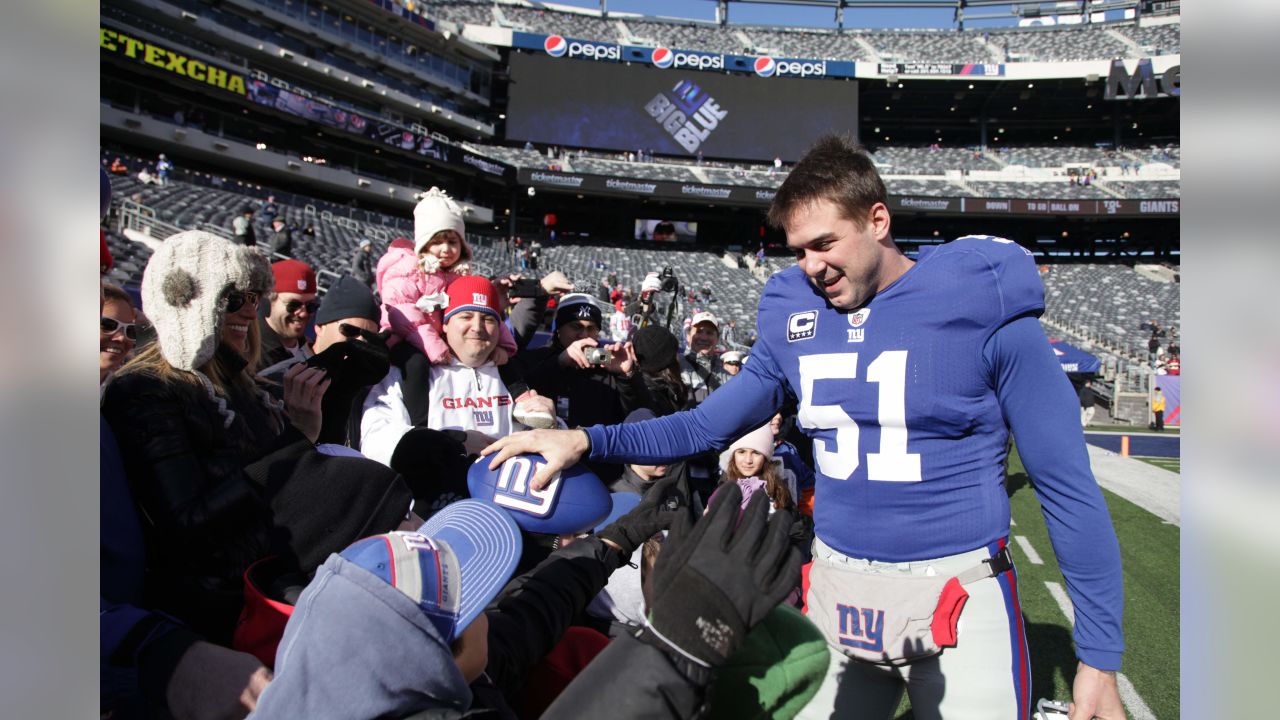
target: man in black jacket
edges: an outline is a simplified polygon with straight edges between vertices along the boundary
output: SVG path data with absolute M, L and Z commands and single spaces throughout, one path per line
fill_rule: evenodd
M 270 253 L 292 257 L 292 231 L 288 226 L 283 217 L 278 216 L 272 219 L 272 232 L 269 243 Z
M 349 272 L 355 279 L 366 286 L 373 286 L 375 279 L 375 265 L 372 252 L 373 248 L 372 241 L 366 238 L 359 245 L 352 258 Z
M 631 342 L 602 346 L 598 341 L 602 320 L 602 312 L 589 295 L 575 293 L 564 296 L 557 305 L 551 345 L 543 348 L 523 351 L 516 356 L 529 386 L 540 394 L 556 401 L 556 415 L 572 427 L 621 422 L 633 409 L 649 406 L 648 391 L 639 372 Z M 591 467 L 606 482 L 618 477 L 620 470 L 617 466 Z

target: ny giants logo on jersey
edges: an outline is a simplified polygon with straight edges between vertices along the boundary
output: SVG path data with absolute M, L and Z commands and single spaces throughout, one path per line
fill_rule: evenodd
M 480 427 L 491 426 L 494 424 L 494 415 L 492 410 L 475 410 L 473 413 L 473 420 L 476 426 Z
M 787 335 L 788 343 L 812 338 L 816 336 L 816 323 L 819 315 L 817 309 L 791 314 L 788 320 Z
M 878 652 L 883 651 L 884 611 L 872 608 L 860 608 L 850 605 L 836 604 L 836 613 L 838 620 L 838 638 L 841 645 Z
M 865 324 L 870 313 L 870 308 L 863 308 L 846 316 L 851 327 L 848 331 L 848 337 L 847 342 L 851 343 L 856 342 L 863 342 L 865 338 L 865 328 L 861 327 Z

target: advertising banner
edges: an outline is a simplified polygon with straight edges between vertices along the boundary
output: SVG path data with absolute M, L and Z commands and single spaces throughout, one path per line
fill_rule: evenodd
M 729 72 L 751 74 L 761 77 L 826 78 L 855 78 L 855 65 L 853 61 L 806 58 L 792 58 L 716 53 L 694 49 L 622 45 L 557 35 L 546 35 L 513 31 L 512 36 L 512 47 L 542 53 L 555 58 L 610 62 L 640 63 L 660 69 L 689 70 L 720 73 Z
M 1101 363 L 1095 356 L 1068 343 L 1058 340 L 1051 340 L 1050 345 L 1064 372 L 1071 373 L 1093 374 L 1099 372 L 1101 368 Z
M 776 193 L 773 189 L 753 187 L 710 185 L 659 180 L 537 170 L 522 168 L 517 171 L 517 183 L 538 188 L 618 196 L 647 197 L 744 205 L 765 206 L 771 203 Z M 1178 215 L 1178 200 L 1124 200 L 1042 201 L 1019 199 L 957 198 L 889 195 L 888 204 L 891 211 L 928 214 L 989 216 L 995 214 L 1033 215 L 1064 214 L 1079 216 L 1160 216 L 1173 217 Z
M 243 97 L 247 94 L 247 76 L 241 72 L 213 65 L 160 45 L 144 41 L 107 27 L 100 26 L 100 49 L 104 52 L 151 66 L 157 69 Z
M 1160 388 L 1166 399 L 1166 411 L 1164 417 L 1165 425 L 1180 426 L 1181 414 L 1181 375 L 1163 375 L 1153 378 L 1154 384 Z
M 914 63 L 877 63 L 878 70 L 880 75 L 976 76 L 995 77 L 1005 75 L 1004 64 L 961 64 L 916 62 Z
M 491 176 L 514 179 L 514 170 L 506 164 L 465 151 L 456 146 L 425 134 L 414 132 L 404 127 L 358 114 L 325 99 L 312 97 L 310 93 L 259 70 L 239 71 L 218 67 L 160 45 L 133 38 L 122 32 L 106 27 L 100 27 L 100 47 L 102 51 L 168 71 L 193 81 L 204 83 L 246 98 L 260 105 L 330 127 L 356 134 L 390 147 L 410 152 L 450 165 L 465 166 Z

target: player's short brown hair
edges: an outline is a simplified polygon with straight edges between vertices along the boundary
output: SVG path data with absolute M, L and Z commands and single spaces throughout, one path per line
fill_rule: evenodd
M 837 205 L 845 217 L 861 228 L 871 208 L 877 203 L 887 203 L 886 189 L 873 162 L 863 147 L 847 137 L 826 134 L 817 141 L 791 171 L 777 192 L 767 215 L 767 220 L 772 227 L 781 228 L 797 209 L 825 199 Z

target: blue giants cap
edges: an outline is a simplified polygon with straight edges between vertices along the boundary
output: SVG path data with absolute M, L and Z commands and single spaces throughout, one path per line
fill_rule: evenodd
M 509 579 L 518 561 L 522 546 L 519 530 L 507 513 L 491 504 L 477 500 L 462 500 L 447 506 L 425 523 L 418 532 L 395 532 L 369 537 L 352 544 L 340 554 L 345 559 L 378 577 L 402 592 L 417 604 L 447 642 L 455 641 L 497 594 Z

